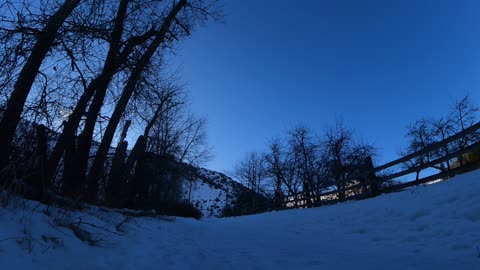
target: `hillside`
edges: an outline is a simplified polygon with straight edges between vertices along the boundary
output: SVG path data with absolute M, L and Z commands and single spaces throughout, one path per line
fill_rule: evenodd
M 247 191 L 245 187 L 224 174 L 214 171 L 202 168 L 198 168 L 192 176 L 183 178 L 182 190 L 183 200 L 190 202 L 201 211 L 204 217 L 221 217 L 226 206 L 235 205 L 240 194 Z
M 403 192 L 383 195 L 376 198 L 314 209 L 290 210 L 233 218 L 206 218 L 200 221 L 181 218 L 128 218 L 116 212 L 92 207 L 82 212 L 67 212 L 19 199 L 8 207 L 0 209 L 0 259 L 3 269 L 225 269 L 441 269 L 480 269 L 480 198 L 477 193 L 480 188 L 480 171 L 475 171 L 441 183 L 409 189 Z M 99 240 L 91 246 L 79 240 L 77 236 L 85 236 L 85 231 L 90 232 L 91 238 Z M 66 226 L 70 222 L 75 225 Z
M 254 193 L 238 182 L 222 173 L 200 167 L 196 167 L 186 163 L 176 161 L 167 157 L 160 157 L 151 153 L 147 153 L 149 161 L 153 170 L 149 170 L 141 180 L 150 184 L 166 184 L 163 182 L 179 181 L 178 186 L 179 187 L 177 199 L 182 202 L 187 202 L 191 203 L 202 212 L 202 217 L 219 217 L 223 216 L 225 208 L 231 209 L 239 205 L 244 208 L 245 193 L 249 197 L 254 196 L 268 206 L 268 199 L 263 196 Z M 33 132 L 39 125 L 26 120 L 22 120 L 20 129 L 25 131 L 33 137 Z M 52 130 L 47 129 L 49 139 L 48 148 L 51 153 L 59 134 Z M 99 142 L 93 140 L 90 152 L 90 156 L 94 156 L 100 144 Z M 111 164 L 116 151 L 116 147 L 109 148 L 108 163 Z M 59 175 L 63 175 L 63 165 L 59 169 Z M 23 151 L 22 147 L 16 147 L 19 152 Z M 62 181 L 59 176 L 56 181 Z M 130 149 L 126 153 L 131 154 Z M 177 189 L 177 183 L 173 184 Z M 56 186 L 60 186 L 59 182 Z
M 153 170 L 149 170 L 141 180 L 150 184 L 166 184 L 163 182 L 179 181 L 178 200 L 182 202 L 187 202 L 191 203 L 202 212 L 202 217 L 219 217 L 223 216 L 225 207 L 231 208 L 243 203 L 245 193 L 256 197 L 260 200 L 267 201 L 269 200 L 263 196 L 254 194 L 243 185 L 222 173 L 200 167 L 196 167 L 186 163 L 176 161 L 173 159 L 163 157 L 163 158 L 151 153 L 147 153 L 149 161 Z M 32 133 L 39 125 L 25 120 L 21 122 L 22 130 L 27 130 Z M 51 151 L 59 134 L 51 130 L 47 130 L 49 138 L 48 148 Z M 99 142 L 93 140 L 89 155 L 94 156 L 99 146 Z M 116 147 L 109 148 L 108 163 L 111 164 L 116 151 Z M 63 169 L 62 165 L 59 169 L 59 175 L 63 174 Z M 62 181 L 59 176 L 56 181 Z M 18 151 L 24 150 L 19 146 Z M 130 149 L 126 152 L 130 155 Z M 59 182 L 56 186 L 60 186 Z M 177 182 L 173 185 L 177 186 Z
M 253 192 L 235 180 L 222 173 L 203 168 L 193 168 L 190 173 L 185 174 L 182 178 L 182 199 L 193 204 L 198 209 L 202 212 L 202 217 L 222 217 L 226 208 L 230 209 L 236 208 L 236 215 L 249 213 L 250 209 L 249 201 L 254 196 L 257 201 L 262 203 L 264 210 L 271 205 L 269 199 Z M 256 210 L 261 212 L 261 209 Z
M 248 214 L 262 212 L 270 209 L 273 205 L 270 199 L 256 193 L 229 177 L 222 173 L 206 169 L 193 166 L 189 164 L 178 162 L 173 159 L 164 158 L 149 154 L 145 157 L 144 164 L 139 170 L 138 179 L 134 180 L 147 185 L 158 187 L 159 200 L 154 199 L 146 204 L 146 208 L 141 205 L 136 209 L 155 209 L 162 214 L 162 206 L 163 202 L 161 198 L 167 198 L 171 201 L 185 202 L 189 203 L 202 212 L 202 217 L 217 217 Z M 254 206 L 251 202 L 255 202 Z

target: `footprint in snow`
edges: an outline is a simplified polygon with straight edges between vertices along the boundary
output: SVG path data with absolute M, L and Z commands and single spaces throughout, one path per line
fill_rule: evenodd
M 410 221 L 415 221 L 420 218 L 427 216 L 431 214 L 431 210 L 420 210 L 413 212 L 409 217 Z

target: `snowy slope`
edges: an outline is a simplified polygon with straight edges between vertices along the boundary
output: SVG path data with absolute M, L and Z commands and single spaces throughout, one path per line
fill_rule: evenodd
M 219 217 L 222 215 L 222 211 L 226 205 L 227 197 L 228 190 L 217 188 L 204 181 L 200 179 L 192 179 L 194 180 L 185 181 L 183 187 L 183 195 L 185 200 L 192 203 L 195 207 L 201 211 L 203 217 Z
M 182 186 L 183 200 L 190 202 L 198 209 L 202 211 L 203 217 L 221 217 L 223 210 L 227 205 L 231 205 L 235 203 L 235 199 L 241 189 L 247 189 L 240 184 L 224 174 L 214 171 L 202 168 L 199 168 L 196 174 L 192 177 L 184 179 Z
M 69 229 L 50 225 L 56 212 L 53 208 L 51 216 L 45 215 L 45 206 L 40 205 L 32 210 L 36 203 L 29 202 L 27 209 L 0 209 L 0 269 L 174 269 L 380 269 L 480 269 L 480 221 L 480 171 L 476 171 L 439 183 L 422 187 L 416 187 L 403 192 L 385 195 L 372 199 L 313 209 L 289 210 L 235 218 L 209 218 L 198 221 L 191 219 L 178 218 L 173 221 L 160 220 L 156 218 L 134 218 L 117 227 L 125 217 L 117 213 L 100 211 L 93 207 L 86 212 L 66 214 L 69 220 L 81 220 L 112 231 L 128 232 L 125 236 L 110 235 L 97 228 L 97 232 L 108 238 L 101 247 L 92 247 L 77 239 Z

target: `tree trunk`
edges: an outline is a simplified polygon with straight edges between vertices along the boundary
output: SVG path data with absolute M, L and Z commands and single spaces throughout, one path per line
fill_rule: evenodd
M 346 199 L 346 195 L 344 190 L 345 188 L 345 183 L 339 182 L 339 184 L 337 184 L 338 193 L 338 197 L 339 201 L 344 201 Z M 345 180 L 340 180 L 343 181 Z
M 365 158 L 365 168 L 367 171 L 368 172 L 367 177 L 367 181 L 370 187 L 370 193 L 373 198 L 379 194 L 379 186 L 376 175 L 374 171 L 374 167 L 373 162 L 371 157 L 370 156 Z
M 37 143 L 36 152 L 32 174 L 26 178 L 26 182 L 28 185 L 28 191 L 26 197 L 33 200 L 36 200 L 45 202 L 47 198 L 46 197 L 46 192 L 50 185 L 45 180 L 45 165 L 47 154 L 47 140 L 46 127 L 43 125 L 39 125 L 37 128 Z
M 86 180 L 86 173 L 88 166 L 88 162 L 90 154 L 90 150 L 92 145 L 93 139 L 93 135 L 98 115 L 103 104 L 106 93 L 108 87 L 106 84 L 104 88 L 96 90 L 93 100 L 89 108 L 86 119 L 84 128 L 82 132 L 78 138 L 78 147 L 76 155 L 77 165 L 75 168 L 78 170 L 74 173 L 83 181 L 86 181 L 87 185 L 86 193 L 84 198 L 89 202 L 95 202 L 97 198 L 98 186 L 96 183 L 92 183 Z
M 129 193 L 126 197 L 130 200 L 130 204 L 134 202 L 137 189 L 136 187 L 136 183 L 132 182 L 138 172 L 138 168 L 140 168 L 145 153 L 147 141 L 144 136 L 139 136 L 128 158 L 124 167 L 124 176 L 127 181 L 127 189 Z M 136 168 L 134 172 L 135 163 L 136 164 Z
M 131 122 L 129 119 L 125 124 L 123 128 L 120 140 L 118 144 L 113 158 L 111 167 L 109 180 L 106 186 L 106 198 L 108 203 L 113 206 L 117 207 L 121 207 L 120 202 L 121 198 L 124 193 L 126 183 L 124 175 L 124 169 L 125 161 L 127 153 L 128 142 L 125 141 Z
M 122 197 L 125 195 L 123 191 L 124 191 L 126 184 L 124 175 L 124 168 L 127 150 L 128 142 L 124 141 L 118 144 L 115 154 L 112 161 L 112 165 L 110 171 L 110 175 L 106 193 L 107 197 L 107 202 L 111 205 L 115 207 L 124 207 L 121 205 Z
M 35 44 L 27 61 L 20 72 L 19 76 L 9 99 L 0 124 L 0 168 L 3 168 L 9 161 L 11 143 L 15 134 L 16 129 L 20 120 L 26 100 L 33 84 L 40 67 L 43 62 L 55 39 L 58 29 L 62 26 L 66 19 L 78 5 L 81 0 L 66 0 L 55 13 L 48 20 L 46 25 L 40 34 Z
M 62 193 L 64 196 L 76 199 L 80 197 L 83 191 L 84 187 L 82 182 L 78 181 L 77 177 L 71 173 L 76 171 L 75 168 L 76 164 L 75 159 L 75 155 L 76 149 L 74 140 L 73 142 L 72 140 L 66 149 L 65 156 L 63 162 L 64 168 L 63 172 Z
M 278 210 L 282 208 L 283 208 L 283 195 L 281 187 L 282 181 L 281 177 L 278 174 L 276 177 L 276 184 L 274 197 L 275 199 L 275 208 Z
M 147 139 L 143 136 L 139 136 L 127 160 L 125 164 L 125 172 L 127 176 L 131 175 L 134 168 L 136 161 L 138 164 L 143 157 L 145 153 L 146 149 Z

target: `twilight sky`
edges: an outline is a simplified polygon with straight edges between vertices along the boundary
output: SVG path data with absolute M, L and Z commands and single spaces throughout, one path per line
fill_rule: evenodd
M 398 152 L 406 143 L 404 137 L 406 125 L 421 116 L 440 116 L 446 114 L 452 101 L 468 94 L 476 104 L 480 104 L 480 0 L 361 0 L 300 0 L 296 1 L 274 0 L 224 0 L 226 24 L 211 23 L 193 33 L 192 37 L 183 43 L 174 64 L 181 67 L 183 78 L 191 94 L 193 110 L 197 113 L 208 117 L 209 142 L 213 145 L 215 159 L 204 166 L 219 171 L 229 171 L 248 151 L 263 151 L 270 137 L 285 135 L 285 130 L 301 122 L 319 133 L 334 123 L 336 117 L 341 119 L 367 142 L 374 144 L 379 150 L 378 164 L 398 158 Z

